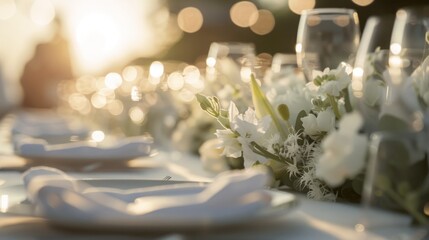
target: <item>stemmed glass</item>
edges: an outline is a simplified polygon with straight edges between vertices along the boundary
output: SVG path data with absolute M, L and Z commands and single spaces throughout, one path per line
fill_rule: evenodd
M 269 77 L 267 77 L 265 81 L 270 81 L 274 82 L 287 76 L 292 72 L 293 73 L 298 74 L 300 73 L 298 69 L 297 62 L 296 54 L 280 53 L 276 53 L 273 57 L 270 70 L 269 73 L 270 73 Z
M 208 94 L 217 95 L 222 99 L 222 104 L 225 105 L 231 100 L 244 102 L 243 106 L 249 105 L 252 101 L 250 87 L 249 83 L 252 72 L 261 80 L 261 74 L 257 74 L 256 67 L 257 62 L 254 44 L 241 42 L 213 42 L 210 47 L 206 61 L 206 79 L 211 82 L 211 88 L 205 90 L 212 92 Z
M 296 48 L 298 65 L 302 68 L 307 81 L 313 81 L 313 70 L 323 71 L 325 68 L 336 69 L 341 62 L 352 63 L 359 44 L 360 33 L 359 30 L 359 23 L 357 13 L 351 9 L 346 9 L 329 8 L 325 9 L 318 9 L 306 10 L 302 12 L 299 24 L 297 38 Z
M 254 44 L 250 43 L 234 42 L 213 42 L 210 46 L 206 62 L 207 66 L 207 72 L 213 76 L 209 77 L 217 76 L 220 74 L 229 78 L 229 80 L 233 81 L 237 78 L 244 82 L 248 82 L 250 79 L 250 75 L 253 70 L 256 60 L 255 48 Z
M 409 75 L 421 65 L 428 55 L 427 49 L 425 49 L 428 43 L 427 34 L 429 31 L 429 6 L 423 6 L 421 7 L 406 8 L 398 10 L 396 17 L 391 39 L 391 43 L 390 48 L 392 55 L 397 56 L 393 60 L 399 59 L 402 60 L 397 62 L 404 71 Z
M 357 51 L 352 78 L 352 94 L 351 101 L 355 109 L 361 112 L 365 120 L 365 132 L 369 133 L 375 131 L 377 127 L 380 109 L 385 101 L 387 89 L 386 83 L 383 76 L 386 72 L 388 68 L 389 58 L 389 46 L 390 38 L 394 22 L 394 16 L 387 15 L 385 16 L 375 16 L 368 18 L 363 32 L 359 47 Z
M 387 86 L 385 101 L 380 105 L 379 122 L 376 131 L 371 133 L 369 148 L 369 160 L 362 198 L 365 216 L 362 221 L 361 227 L 374 231 L 394 227 L 395 223 L 374 220 L 380 214 L 379 209 L 388 209 L 398 213 L 406 213 L 416 222 L 424 226 L 423 232 L 427 234 L 427 228 L 429 221 L 427 210 L 429 206 L 428 149 L 427 145 L 428 135 L 425 131 L 424 117 L 413 81 L 416 79 L 414 75 L 419 71 L 424 78 L 426 72 L 425 61 L 427 54 L 425 50 L 425 37 L 427 37 L 429 13 L 426 7 L 418 9 L 402 9 L 397 12 L 392 31 L 389 51 L 384 51 L 386 56 L 383 62 L 384 69 L 382 77 Z M 355 96 L 365 95 L 365 87 L 368 83 L 364 62 L 369 60 L 363 57 L 365 52 L 370 53 L 372 40 L 376 35 L 379 22 L 369 20 L 364 32 L 358 53 L 355 66 L 352 85 Z M 368 23 L 372 29 L 371 33 L 366 34 Z M 411 224 L 405 221 L 401 224 Z M 366 35 L 370 38 L 365 39 Z

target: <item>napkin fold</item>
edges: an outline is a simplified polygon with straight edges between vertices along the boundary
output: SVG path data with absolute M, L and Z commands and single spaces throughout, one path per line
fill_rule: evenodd
M 127 160 L 139 157 L 143 157 L 149 155 L 151 150 L 152 140 L 141 136 L 118 139 L 107 144 L 85 141 L 72 142 L 59 144 L 50 144 L 43 139 L 33 138 L 23 135 L 15 136 L 13 144 L 16 154 L 24 157 L 40 159 L 55 159 L 79 161 L 90 160 L 122 160 L 126 159 Z
M 179 225 L 199 221 L 226 221 L 251 215 L 271 205 L 271 195 L 264 189 L 269 179 L 269 173 L 260 169 L 250 169 L 239 171 L 232 171 L 223 173 L 217 176 L 212 183 L 206 185 L 196 184 L 176 184 L 127 190 L 108 188 L 95 188 L 71 177 L 59 170 L 47 167 L 36 167 L 26 171 L 23 175 L 24 184 L 27 191 L 28 198 L 34 205 L 38 214 L 52 220 L 62 222 L 95 221 L 99 223 L 127 223 L 131 224 L 175 222 Z

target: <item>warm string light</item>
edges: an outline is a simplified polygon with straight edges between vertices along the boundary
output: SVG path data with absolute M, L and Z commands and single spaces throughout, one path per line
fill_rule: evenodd
M 269 33 L 274 29 L 275 23 L 275 18 L 271 11 L 264 9 L 258 10 L 257 6 L 253 3 L 249 1 L 241 1 L 236 3 L 231 7 L 230 12 L 230 17 L 233 23 L 238 26 L 245 28 L 249 27 L 255 34 L 261 35 L 265 35 Z
M 352 0 L 353 2 L 354 3 L 359 6 L 368 6 L 374 2 L 374 0 Z
M 316 4 L 316 0 L 289 0 L 288 3 L 290 9 L 293 13 L 298 14 L 300 15 L 302 11 L 307 10 L 314 9 Z
M 202 26 L 204 21 L 203 16 L 201 12 L 198 8 L 192 7 L 188 7 L 181 10 L 178 15 L 177 18 L 178 25 L 181 30 L 188 33 L 194 33 L 200 30 Z

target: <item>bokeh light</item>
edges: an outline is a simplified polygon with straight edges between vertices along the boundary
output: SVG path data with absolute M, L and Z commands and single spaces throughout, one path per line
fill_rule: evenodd
M 4 20 L 8 19 L 12 17 L 16 14 L 16 7 L 15 0 L 1 0 L 0 3 L 0 20 Z
M 109 88 L 110 89 L 115 89 L 122 85 L 122 78 L 120 74 L 111 72 L 113 73 L 108 73 L 105 78 L 105 86 Z
M 129 112 L 129 116 L 132 121 L 136 124 L 140 124 L 144 121 L 145 117 L 145 114 L 143 110 L 139 107 L 135 106 L 135 107 L 130 108 Z
M 341 27 L 345 27 L 350 24 L 350 18 L 347 16 L 342 15 L 340 16 L 339 16 L 334 19 L 334 23 L 339 26 Z
M 108 110 L 112 115 L 116 116 L 120 115 L 123 111 L 124 110 L 124 106 L 122 102 L 118 100 L 114 100 L 108 104 L 107 107 Z
M 164 73 L 164 66 L 161 62 L 157 61 L 155 61 L 150 65 L 149 72 L 151 77 L 156 78 L 160 78 Z
M 6 212 L 8 210 L 9 206 L 9 195 L 5 194 L 2 194 L 0 197 L 0 212 Z
M 288 2 L 290 10 L 296 14 L 301 14 L 302 11 L 305 10 L 313 9 L 315 7 L 316 3 L 316 1 L 314 0 L 289 0 L 289 2 Z
M 258 10 L 255 4 L 251 2 L 247 1 L 241 1 L 236 3 L 231 7 L 230 12 L 230 17 L 233 23 L 240 27 L 249 27 L 254 24 L 258 18 L 254 16 L 258 14 Z
M 252 70 L 250 67 L 242 67 L 240 72 L 241 78 L 243 82 L 250 82 L 251 78 Z
M 72 93 L 68 98 L 68 102 L 70 107 L 75 110 L 82 113 L 87 113 L 91 106 L 89 100 L 83 95 L 79 93 Z
M 257 19 L 254 24 L 250 26 L 250 29 L 255 33 L 259 35 L 265 35 L 271 32 L 274 28 L 275 24 L 275 20 L 274 16 L 271 11 L 262 9 L 260 11 L 259 9 L 258 14 L 253 14 L 251 18 L 256 17 Z
M 31 20 L 36 24 L 40 26 L 44 26 L 47 25 L 52 22 L 56 15 L 54 6 L 50 0 L 35 0 L 32 5 L 31 7 L 30 14 Z
M 84 94 L 89 94 L 93 93 L 96 89 L 96 78 L 92 76 L 82 76 L 77 79 L 75 85 L 77 92 Z
M 182 89 L 179 93 L 179 98 L 184 102 L 192 102 L 195 98 L 195 93 L 192 92 L 187 89 Z
M 402 49 L 401 45 L 398 43 L 392 43 L 390 46 L 390 50 L 393 54 L 397 55 L 401 53 Z
M 177 72 L 174 72 L 168 76 L 167 83 L 168 87 L 172 90 L 179 90 L 183 88 L 184 84 L 184 79 L 181 73 Z
M 178 15 L 177 18 L 178 25 L 182 31 L 189 33 L 193 33 L 196 32 L 201 29 L 204 19 L 203 21 L 203 16 L 200 10 L 194 7 L 188 7 L 181 10 Z
M 354 3 L 359 6 L 367 6 L 373 3 L 375 1 L 373 0 L 352 0 L 353 2 Z
M 97 130 L 95 131 L 93 131 L 91 135 L 92 140 L 96 142 L 102 142 L 105 138 L 105 133 L 103 131 Z
M 141 67 L 135 66 L 128 66 L 126 67 L 125 67 L 122 73 L 123 79 L 128 82 L 138 81 L 139 76 L 143 74 L 143 70 Z
M 95 108 L 99 108 L 99 109 L 104 107 L 107 103 L 107 99 L 104 95 L 97 92 L 91 96 L 91 103 Z
M 206 60 L 206 65 L 209 67 L 214 67 L 216 64 L 216 59 L 213 57 L 208 57 Z

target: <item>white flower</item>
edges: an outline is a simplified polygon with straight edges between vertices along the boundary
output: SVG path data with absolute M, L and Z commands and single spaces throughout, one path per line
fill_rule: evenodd
M 321 94 L 326 94 L 332 96 L 339 97 L 342 90 L 348 87 L 351 81 L 349 69 L 351 67 L 346 64 L 340 64 L 338 68 L 333 70 L 327 68 L 322 72 L 316 71 L 312 74 L 316 76 L 323 79 L 328 78 L 329 80 L 322 81 L 318 91 Z
M 220 145 L 222 146 L 224 150 L 223 150 L 222 154 L 228 157 L 230 157 L 237 158 L 242 156 L 241 147 L 241 145 L 237 138 L 236 134 L 234 134 L 231 130 L 227 129 L 223 130 L 218 129 L 215 134 L 220 141 Z
M 258 143 L 262 147 L 268 148 L 268 144 L 270 138 L 266 136 L 268 130 L 271 126 L 271 120 L 268 116 L 263 118 L 259 121 L 256 117 L 256 114 L 254 110 L 250 108 L 247 109 L 244 114 L 240 114 L 237 108 L 234 103 L 231 103 L 229 110 L 229 117 L 231 128 L 233 131 L 237 132 L 239 136 L 235 136 L 234 141 L 238 141 L 239 145 L 232 141 L 227 143 L 228 138 L 223 138 L 223 145 L 225 149 L 230 155 L 226 156 L 234 157 L 238 157 L 237 146 L 240 146 L 240 157 L 242 152 L 244 159 L 244 165 L 246 168 L 251 166 L 258 161 L 262 163 L 266 162 L 268 160 L 266 158 L 260 155 L 255 153 L 250 146 L 252 142 Z M 229 143 L 232 146 L 225 146 Z M 232 131 L 229 132 L 233 133 Z
M 289 123 L 294 126 L 297 117 L 300 111 L 304 110 L 305 112 L 309 112 L 313 107 L 311 100 L 313 96 L 311 92 L 309 92 L 305 85 L 305 83 L 299 79 L 290 79 L 286 82 L 277 82 L 273 84 L 267 92 L 267 98 L 271 104 L 275 109 L 281 104 L 285 104 L 288 106 L 290 118 L 289 119 Z M 280 114 L 279 117 L 281 119 Z
M 324 181 L 329 185 L 333 187 L 341 185 L 347 178 L 351 178 L 355 176 L 363 169 L 365 161 L 368 140 L 365 135 L 359 135 L 358 131 L 363 122 L 362 117 L 357 113 L 352 113 L 344 116 L 340 123 L 338 131 L 331 132 L 322 142 L 322 147 L 324 152 L 320 158 L 316 168 L 316 176 Z
M 303 124 L 304 129 L 304 133 L 305 133 L 310 136 L 315 136 L 323 132 L 330 132 L 335 126 L 335 116 L 333 112 L 330 108 L 320 112 L 317 116 L 317 117 L 313 114 L 309 114 L 305 117 L 301 118 L 301 120 Z
M 223 149 L 222 144 L 220 139 L 210 139 L 202 144 L 199 150 L 203 167 L 208 171 L 218 173 L 229 170 L 229 166 L 226 160 L 222 155 Z

